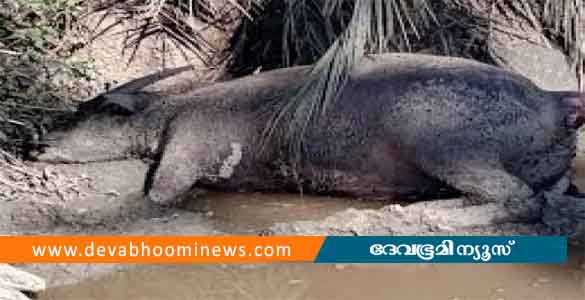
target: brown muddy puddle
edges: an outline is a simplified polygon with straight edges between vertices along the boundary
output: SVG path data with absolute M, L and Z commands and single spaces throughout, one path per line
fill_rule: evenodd
M 188 202 L 183 209 L 204 213 L 209 216 L 215 228 L 221 231 L 232 234 L 249 235 L 255 235 L 259 229 L 265 229 L 278 222 L 290 222 L 308 220 L 319 220 L 348 208 L 365 209 L 375 209 L 380 208 L 391 203 L 384 201 L 369 201 L 335 197 L 313 196 L 294 194 L 264 194 L 260 193 L 240 194 L 209 193 L 202 197 Z
M 565 266 L 549 265 L 405 265 L 328 265 L 306 264 L 280 264 L 247 266 L 237 265 L 178 265 L 140 266 L 128 271 L 122 271 L 98 280 L 89 280 L 73 286 L 64 286 L 48 290 L 41 298 L 45 300 L 88 299 L 138 299 L 143 300 L 166 299 L 170 300 L 197 299 L 360 299 L 441 299 L 449 300 L 462 299 L 575 300 L 585 299 L 585 272 L 579 267 L 584 255 L 573 249 L 570 262 Z
M 159 299 L 275 299 L 279 300 L 306 299 L 380 299 L 509 300 L 585 300 L 585 249 L 570 248 L 570 261 L 564 265 L 534 265 L 408 264 L 369 265 L 363 264 L 340 265 L 322 264 L 206 265 L 140 265 L 96 279 L 86 281 L 73 285 L 51 288 L 40 296 L 41 300 L 128 299 L 152 300 Z M 185 209 L 205 212 L 218 230 L 235 234 L 251 234 L 276 222 L 287 222 L 303 220 L 318 220 L 350 207 L 357 208 L 377 208 L 389 203 L 284 194 L 229 194 L 213 193 L 187 204 Z M 585 160 L 577 160 L 576 185 L 585 190 Z

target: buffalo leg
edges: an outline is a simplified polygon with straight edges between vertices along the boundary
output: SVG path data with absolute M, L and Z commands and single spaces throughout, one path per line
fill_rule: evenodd
M 237 140 L 238 130 L 229 130 L 218 121 L 197 122 L 197 130 L 187 127 L 175 127 L 177 129 L 165 135 L 169 137 L 164 141 L 158 165 L 153 165 L 147 177 L 145 192 L 148 199 L 153 202 L 160 204 L 170 204 L 177 202 L 199 182 L 203 180 L 210 182 L 229 179 L 242 158 L 242 143 Z
M 434 215 L 444 217 L 449 216 L 448 224 L 452 227 L 463 227 L 504 223 L 511 222 L 532 222 L 537 221 L 542 217 L 543 197 L 537 194 L 523 181 L 507 172 L 496 163 L 478 162 L 455 162 L 438 168 L 430 172 L 436 177 L 446 182 L 463 193 L 467 199 L 442 200 L 425 203 L 412 204 L 411 209 L 420 205 L 430 218 Z

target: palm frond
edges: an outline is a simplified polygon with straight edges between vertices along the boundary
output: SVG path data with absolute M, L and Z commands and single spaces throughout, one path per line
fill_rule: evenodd
M 231 74 L 238 76 L 248 75 L 260 69 L 266 70 L 297 65 L 312 64 L 323 55 L 346 26 L 351 17 L 351 6 L 349 12 L 344 4 L 345 14 L 331 15 L 324 13 L 323 8 L 324 3 L 353 3 L 353 1 L 346 0 L 334 1 L 304 0 L 265 0 L 264 10 L 258 10 L 253 13 L 251 18 L 244 18 L 232 35 L 226 52 L 231 56 L 228 67 Z
M 325 5 L 320 0 L 302 0 L 298 1 L 284 1 L 284 19 L 282 39 L 282 48 L 283 66 L 286 67 L 296 64 L 294 57 L 300 53 L 311 58 L 314 61 L 321 57 L 333 43 L 344 27 L 349 20 L 348 16 L 343 16 L 344 9 L 343 4 L 349 1 L 326 1 Z M 337 12 L 336 18 L 330 18 L 333 12 Z M 327 5 L 329 2 L 334 4 Z
M 107 14 L 114 15 L 123 21 L 131 21 L 132 28 L 127 31 L 124 46 L 124 51 L 131 50 L 130 63 L 141 44 L 147 39 L 153 37 L 159 37 L 163 40 L 167 39 L 179 47 L 180 51 L 186 50 L 198 57 L 206 64 L 215 64 L 214 59 L 220 54 L 222 49 L 217 49 L 204 33 L 211 29 L 221 32 L 230 32 L 239 21 L 241 15 L 251 17 L 250 13 L 262 9 L 265 0 L 227 0 L 221 5 L 215 1 L 207 0 L 132 0 L 130 1 L 104 1 L 95 6 L 94 11 L 103 11 Z
M 306 128 L 319 117 L 326 113 L 328 107 L 339 97 L 339 93 L 347 83 L 351 70 L 367 52 L 386 52 L 394 40 L 395 46 L 402 46 L 410 50 L 410 36 L 419 37 L 419 26 L 427 26 L 433 22 L 437 22 L 428 2 L 424 0 L 356 0 L 353 4 L 353 11 L 350 20 L 342 34 L 337 38 L 313 67 L 308 75 L 309 80 L 298 86 L 291 89 L 289 94 L 284 96 L 287 100 L 270 121 L 265 131 L 266 139 L 278 138 L 282 134 L 282 144 L 287 145 L 292 165 L 297 167 L 301 160 Z M 330 0 L 324 2 L 322 12 L 342 14 L 346 4 L 341 1 Z M 315 3 L 310 0 L 292 0 L 289 8 L 298 8 L 302 10 Z M 296 40 L 300 35 L 312 37 L 310 33 L 288 30 L 289 40 Z M 307 15 L 303 13 L 289 13 L 290 22 L 302 22 L 297 18 Z M 318 23 L 310 26 L 323 30 L 332 24 Z M 277 136 L 273 133 L 284 124 L 284 133 Z M 319 45 L 319 41 L 308 40 L 315 45 Z M 298 6 L 300 2 L 304 2 L 304 6 Z M 421 23 L 417 20 L 426 20 Z

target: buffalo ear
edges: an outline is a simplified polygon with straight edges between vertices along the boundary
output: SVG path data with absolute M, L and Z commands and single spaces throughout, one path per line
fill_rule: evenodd
M 100 104 L 98 109 L 101 111 L 106 111 L 118 114 L 129 115 L 133 114 L 142 110 L 146 107 L 147 103 L 146 97 L 142 97 L 138 94 L 120 93 L 110 93 L 102 95 L 103 100 Z

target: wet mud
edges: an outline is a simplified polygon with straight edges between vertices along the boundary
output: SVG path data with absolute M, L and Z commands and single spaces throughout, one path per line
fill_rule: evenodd
M 49 289 L 40 295 L 40 299 L 253 299 L 515 299 L 585 299 L 585 257 L 583 248 L 571 247 L 569 264 L 559 265 L 334 265 L 300 264 L 216 265 L 132 265 L 110 264 L 29 264 L 16 266 L 46 279 Z M 356 199 L 289 194 L 229 193 L 212 192 L 195 196 L 179 208 L 164 210 L 150 205 L 141 197 L 143 163 L 138 161 L 99 164 L 52 166 L 56 172 L 61 172 L 67 176 L 84 175 L 94 180 L 80 192 L 85 196 L 64 200 L 43 199 L 2 205 L 3 217 L 8 219 L 0 229 L 0 234 L 95 235 L 256 235 L 268 229 L 282 229 L 284 233 L 296 224 L 321 224 L 327 220 L 336 227 L 368 225 L 376 233 L 383 234 L 385 220 L 375 218 L 383 215 L 388 206 L 396 205 L 399 201 L 371 201 Z M 456 234 L 538 234 L 539 228 L 515 224 L 496 228 L 478 228 Z M 579 158 L 576 162 L 576 184 L 585 189 L 585 161 Z M 343 217 L 353 216 L 360 222 L 356 225 Z

